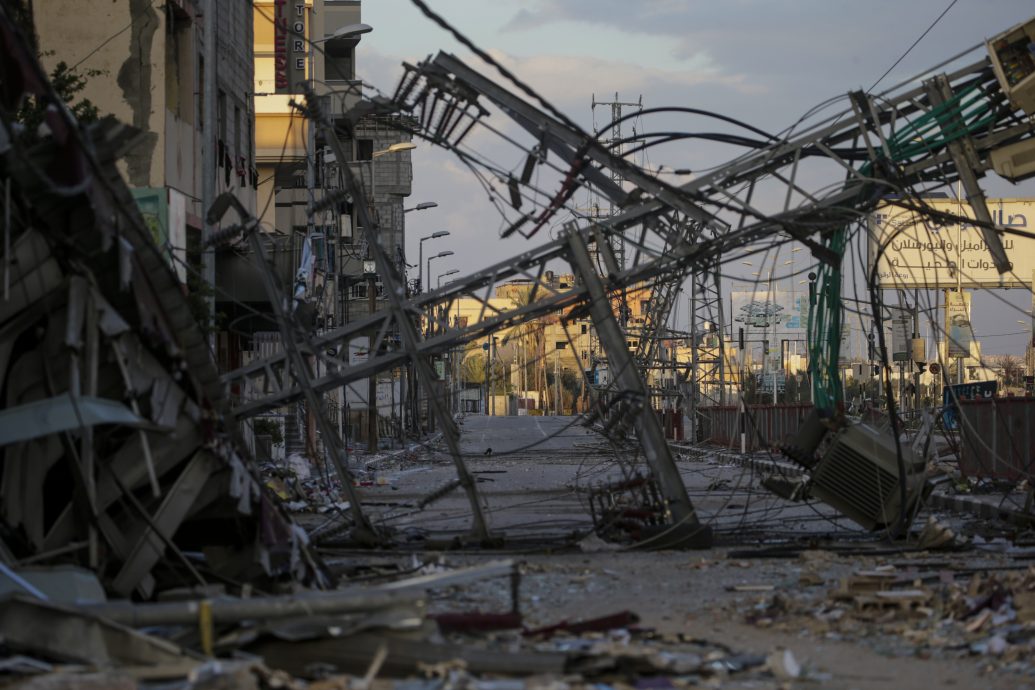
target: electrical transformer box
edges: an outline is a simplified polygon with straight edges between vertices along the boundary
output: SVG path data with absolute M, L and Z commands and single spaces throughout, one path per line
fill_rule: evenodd
M 1003 90 L 1013 105 L 1023 110 L 1027 115 L 1035 115 L 1035 18 L 994 37 L 986 42 L 994 72 Z

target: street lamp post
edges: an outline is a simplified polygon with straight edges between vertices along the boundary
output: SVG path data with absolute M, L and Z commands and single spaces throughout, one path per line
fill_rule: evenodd
M 422 211 L 438 207 L 438 203 L 434 201 L 419 202 L 416 206 L 409 208 L 403 208 L 403 215 L 415 211 Z M 419 259 L 418 264 L 419 280 L 418 278 L 419 291 L 423 290 L 421 271 L 422 259 Z M 407 266 L 405 235 L 402 249 L 403 257 L 403 263 Z M 407 286 L 409 285 L 407 277 Z M 404 272 L 405 274 L 405 265 Z
M 433 259 L 440 258 L 448 256 L 452 256 L 454 252 L 450 250 L 446 250 L 432 256 L 430 256 L 427 260 L 428 288 L 430 292 L 431 275 L 430 268 L 430 264 Z M 445 231 L 445 234 L 448 234 L 448 231 Z
M 450 235 L 450 231 L 438 231 L 419 239 L 419 245 L 418 276 L 418 283 L 422 292 L 424 290 L 423 275 L 423 244 L 426 240 L 439 238 Z M 430 290 L 430 275 L 429 273 L 428 290 Z
M 430 291 L 431 276 L 430 267 L 431 261 L 434 259 L 448 256 L 452 256 L 454 252 L 450 250 L 446 250 L 429 257 L 427 261 L 428 283 L 428 290 Z M 427 317 L 428 319 L 428 323 L 426 332 L 429 336 L 433 329 L 434 312 L 433 311 L 434 307 L 429 304 Z
M 430 266 L 432 259 L 454 255 L 454 251 L 446 250 L 428 258 L 427 263 L 428 280 L 430 289 L 431 272 Z M 433 431 L 434 420 L 431 411 L 431 397 L 434 392 L 430 390 L 427 392 L 428 408 L 429 431 Z M 434 307 L 429 304 L 427 334 L 430 335 L 433 325 L 433 319 L 434 315 L 432 311 Z M 445 234 L 449 233 L 446 231 L 441 231 Z
M 444 356 L 443 360 L 444 364 L 443 368 L 445 376 L 443 384 L 445 394 L 451 410 L 451 380 L 453 373 L 452 348 Z M 438 276 L 438 286 L 441 287 L 441 281 L 443 277 L 460 273 L 459 269 L 452 269 Z M 448 328 L 448 311 L 439 310 L 439 316 L 445 319 Z M 430 322 L 429 329 L 433 329 L 434 319 Z
M 440 288 L 442 283 L 442 278 L 448 276 L 457 274 L 460 272 L 459 269 L 453 269 L 439 275 L 437 279 L 437 288 Z

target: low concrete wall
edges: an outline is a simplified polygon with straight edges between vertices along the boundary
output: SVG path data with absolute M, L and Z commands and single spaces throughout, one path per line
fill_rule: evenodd
M 708 442 L 740 449 L 741 428 L 745 431 L 747 451 L 776 448 L 797 433 L 802 421 L 813 408 L 812 404 L 779 404 L 775 405 L 746 405 L 747 415 L 743 416 L 740 405 L 720 406 L 707 406 L 698 408 L 703 428 L 703 439 Z

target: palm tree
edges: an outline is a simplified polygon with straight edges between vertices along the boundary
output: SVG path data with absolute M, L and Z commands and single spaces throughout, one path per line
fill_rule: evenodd
M 1020 358 L 1016 356 L 1008 354 L 1004 354 L 997 357 L 995 363 L 1002 372 L 1003 378 L 1003 382 L 1006 387 L 1023 385 L 1024 370 L 1024 366 Z
M 533 387 L 540 395 L 538 399 L 542 399 L 545 382 L 545 374 L 540 378 L 541 367 L 537 366 L 537 362 L 544 362 L 543 358 L 545 334 L 545 324 L 542 319 L 534 319 L 513 328 L 502 341 L 503 346 L 518 341 L 523 360 L 522 369 L 522 388 L 527 390 L 529 378 L 533 383 Z M 532 302 L 532 284 L 519 292 L 512 298 L 516 308 L 522 308 Z M 531 376 L 528 375 L 531 367 Z

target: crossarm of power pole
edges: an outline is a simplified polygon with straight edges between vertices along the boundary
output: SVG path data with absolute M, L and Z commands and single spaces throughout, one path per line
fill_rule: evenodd
M 450 73 L 457 79 L 495 103 L 510 117 L 536 136 L 545 135 L 545 143 L 567 162 L 573 160 L 573 152 L 583 150 L 589 159 L 600 165 L 618 172 L 625 178 L 669 208 L 677 210 L 704 226 L 719 227 L 725 225 L 711 213 L 693 201 L 694 193 L 675 188 L 646 173 L 640 168 L 611 153 L 604 145 L 594 139 L 587 133 L 574 130 L 519 98 L 491 80 L 472 69 L 453 55 L 440 52 L 434 59 L 434 64 Z M 612 191 L 608 196 L 617 203 L 625 203 L 627 195 L 620 189 L 613 191 L 614 183 L 604 174 L 591 177 L 587 171 L 586 178 L 603 191 Z

